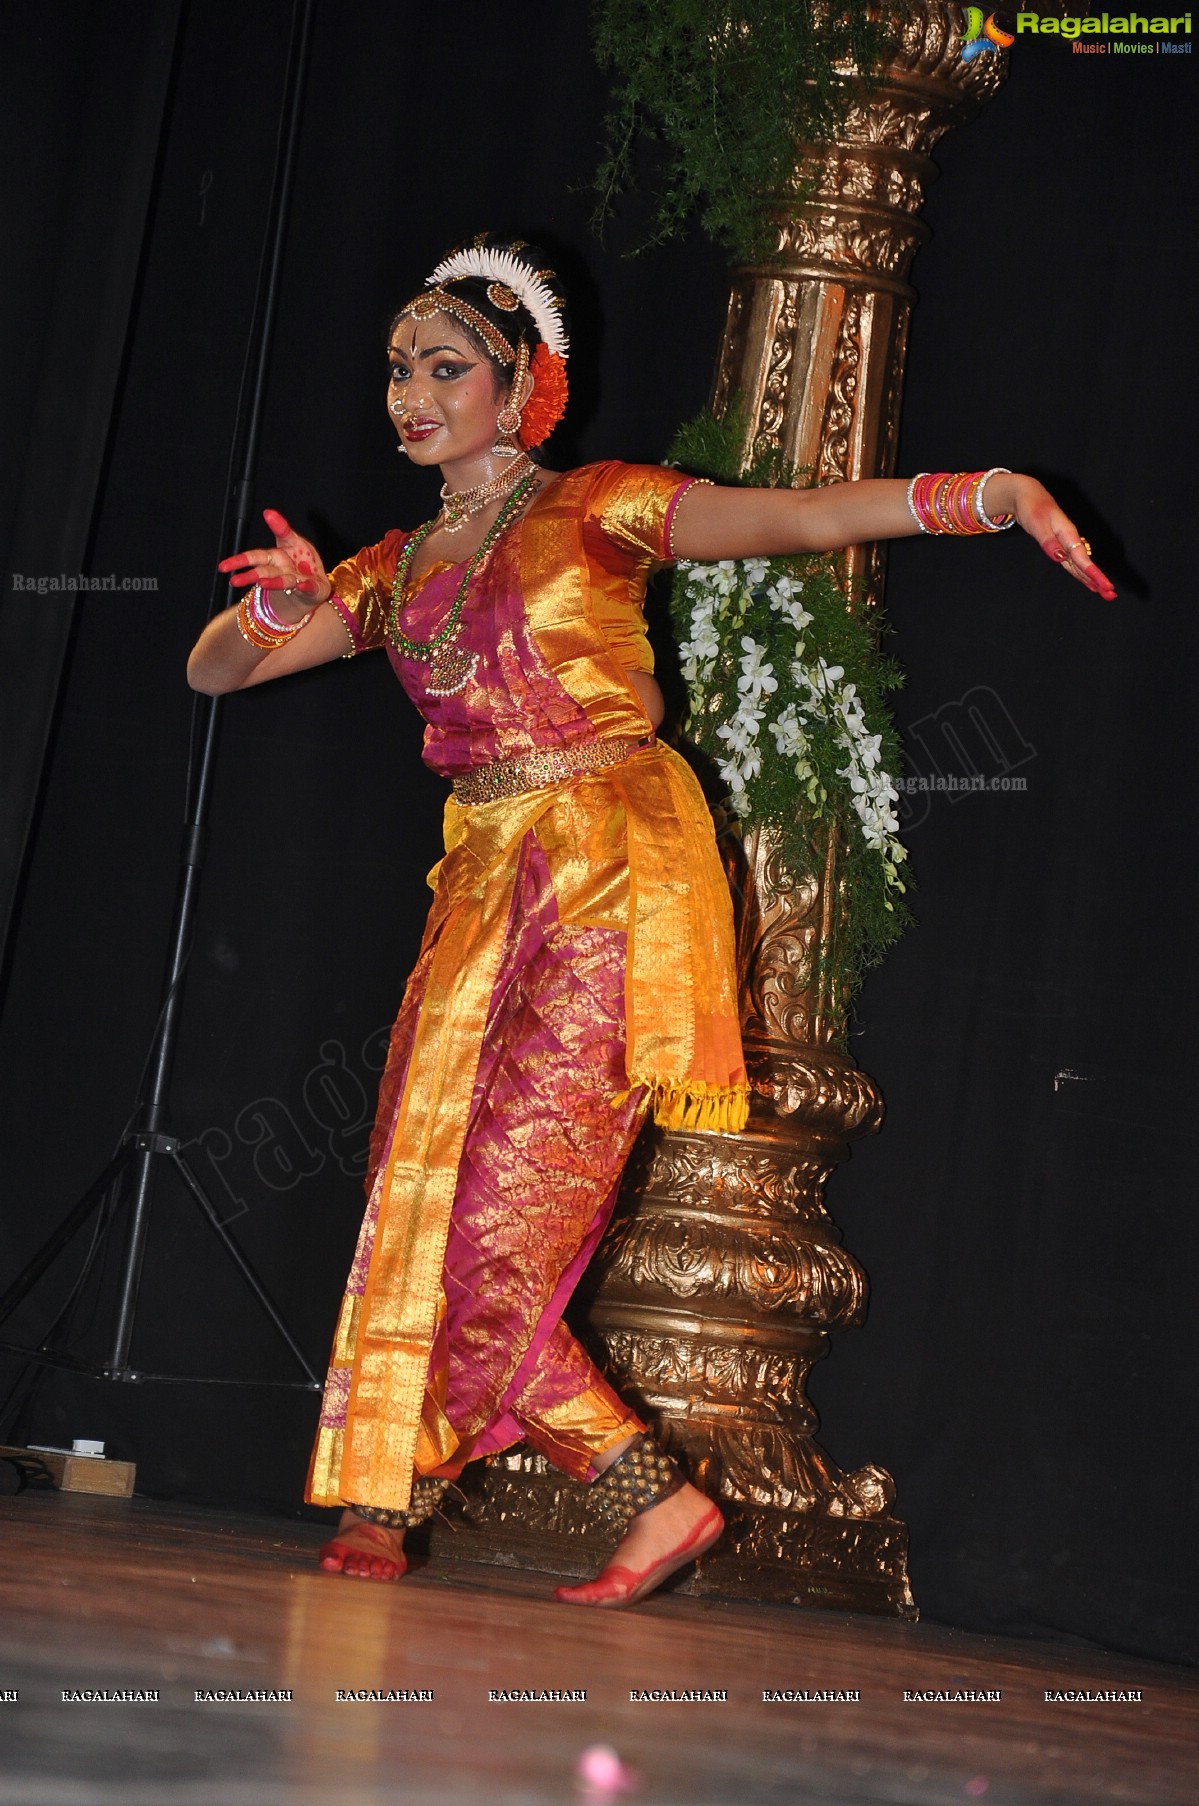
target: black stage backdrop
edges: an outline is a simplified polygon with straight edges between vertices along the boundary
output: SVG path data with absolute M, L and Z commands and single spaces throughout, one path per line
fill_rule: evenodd
M 852 1045 L 889 1100 L 887 1129 L 830 1188 L 830 1204 L 873 1279 L 872 1318 L 814 1377 L 828 1448 L 843 1465 L 877 1460 L 897 1475 L 917 1598 L 927 1615 L 970 1628 L 1074 1635 L 1127 1651 L 1186 1660 L 1199 1614 L 1183 1525 L 1193 1498 L 1193 1048 L 1191 679 L 1196 628 L 1180 550 L 1194 516 L 1187 271 L 1174 184 L 1191 148 L 1192 58 L 1084 56 L 1020 40 L 1007 87 L 973 126 L 944 140 L 920 258 L 900 468 L 1012 465 L 1040 473 L 1076 513 L 1122 593 L 1110 606 L 1069 583 L 1016 533 L 988 543 L 902 542 L 892 554 L 888 609 L 909 681 L 898 708 L 917 775 L 1012 779 L 1006 790 L 912 798 L 909 827 L 920 923 L 863 992 Z M 208 0 L 184 13 L 152 212 L 92 539 L 90 571 L 157 579 L 157 593 L 81 599 L 24 883 L 0 1042 L 8 1150 L 0 1274 L 12 1273 L 106 1160 L 129 1116 L 154 1019 L 175 878 L 191 703 L 182 672 L 209 593 L 278 114 L 289 10 Z M 604 247 L 588 234 L 586 194 L 606 101 L 580 5 L 454 6 L 434 29 L 423 6 L 321 3 L 317 15 L 257 502 L 279 506 L 333 558 L 431 511 L 432 481 L 400 466 L 383 409 L 382 328 L 445 247 L 485 224 L 548 240 L 577 289 L 575 405 L 559 460 L 662 457 L 675 423 L 704 403 L 723 310 L 723 259 L 700 239 L 628 260 L 645 218 L 634 205 Z M 225 708 L 212 849 L 189 976 L 172 1108 L 191 1157 L 315 1363 L 322 1365 L 357 1226 L 366 1124 L 385 1031 L 418 941 L 443 789 L 419 764 L 419 728 L 382 660 L 367 658 L 234 699 Z M 94 1433 L 138 1460 L 142 1488 L 169 1496 L 296 1509 L 316 1406 L 311 1395 L 237 1387 L 113 1386 L 53 1374 L 15 1423 L 33 1441 Z M 194 1374 L 290 1377 L 287 1358 L 184 1196 L 160 1185 L 134 1356 L 142 1366 Z M 86 157 L 45 191 L 65 237 L 78 228 L 98 166 Z M 86 367 L 94 291 L 81 282 L 73 337 L 45 350 L 46 381 Z M 40 1334 L 67 1292 L 67 1269 L 24 1307 L 14 1328 Z M 127 79 L 122 40 L 93 37 L 92 86 Z

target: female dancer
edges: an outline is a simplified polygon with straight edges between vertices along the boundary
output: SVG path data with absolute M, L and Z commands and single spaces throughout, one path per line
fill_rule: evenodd
M 222 694 L 381 646 L 427 723 L 424 760 L 453 783 L 429 921 L 391 1040 L 370 1153 L 367 1211 L 339 1318 L 307 1496 L 344 1511 L 319 1560 L 326 1570 L 380 1580 L 403 1575 L 403 1529 L 423 1521 L 466 1462 L 524 1439 L 575 1478 L 600 1482 L 629 1523 L 613 1560 L 595 1582 L 556 1590 L 562 1601 L 612 1607 L 634 1602 L 717 1541 L 723 1517 L 653 1442 L 567 1330 L 561 1314 L 608 1221 L 623 1164 L 647 1110 L 668 1127 L 740 1128 L 748 1110 L 733 977 L 731 907 L 704 800 L 684 761 L 654 738 L 663 713 L 641 611 L 649 569 L 674 557 L 703 561 L 826 549 L 917 532 L 986 532 L 1017 522 L 1078 581 L 1108 598 L 1115 594 L 1082 538 L 1038 481 L 1002 470 L 849 483 L 811 491 L 720 489 L 665 469 L 606 463 L 554 474 L 529 459 L 565 410 L 568 343 L 556 280 L 527 246 L 482 238 L 446 259 L 391 324 L 387 402 L 402 452 L 442 474 L 442 511 L 413 532 L 396 531 L 326 573 L 317 550 L 272 509 L 263 515 L 275 544 L 238 552 L 220 566 L 247 595 L 206 627 L 188 663 L 193 687 Z

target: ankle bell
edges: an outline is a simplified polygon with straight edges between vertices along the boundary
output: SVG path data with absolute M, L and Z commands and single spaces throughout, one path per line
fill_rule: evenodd
M 677 1462 L 646 1433 L 641 1433 L 594 1483 L 601 1490 L 612 1515 L 627 1519 L 639 1515 L 680 1491 L 687 1482 Z
M 354 1502 L 348 1506 L 361 1519 L 384 1528 L 400 1530 L 414 1528 L 427 1521 L 434 1513 L 449 1484 L 448 1480 L 419 1476 L 413 1481 L 410 1506 L 402 1509 L 378 1507 Z

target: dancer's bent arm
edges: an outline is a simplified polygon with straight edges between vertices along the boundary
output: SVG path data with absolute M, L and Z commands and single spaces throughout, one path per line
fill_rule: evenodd
M 263 516 L 275 539 L 275 546 L 250 549 L 222 560 L 218 568 L 227 574 L 233 586 L 245 589 L 260 582 L 269 593 L 271 608 L 280 621 L 291 626 L 312 615 L 294 638 L 273 650 L 263 651 L 247 643 L 239 630 L 236 608 L 226 609 L 209 622 L 189 657 L 187 673 L 191 688 L 213 695 L 237 691 L 344 656 L 348 647 L 347 630 L 334 609 L 325 606 L 332 588 L 316 547 L 293 532 L 283 514 L 267 509 Z

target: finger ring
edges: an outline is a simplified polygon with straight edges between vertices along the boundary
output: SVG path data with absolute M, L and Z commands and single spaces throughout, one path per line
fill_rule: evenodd
M 294 587 L 285 587 L 283 590 L 283 596 L 290 598 L 295 595 L 296 591 Z

